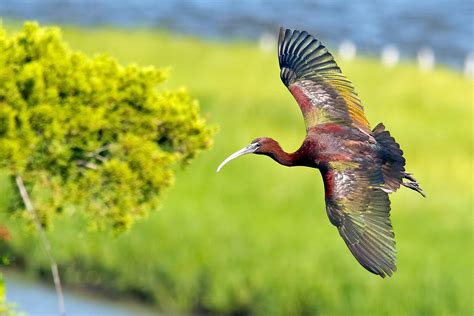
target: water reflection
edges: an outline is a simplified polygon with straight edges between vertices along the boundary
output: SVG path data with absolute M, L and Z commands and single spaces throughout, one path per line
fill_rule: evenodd
M 17 272 L 7 271 L 2 271 L 7 291 L 7 301 L 15 303 L 19 311 L 24 312 L 28 315 L 32 316 L 49 315 L 58 315 L 57 298 L 53 287 L 43 283 L 29 279 Z M 69 316 L 97 315 L 106 316 L 124 316 L 135 315 L 139 316 L 158 315 L 158 313 L 153 311 L 149 308 L 139 305 L 136 303 L 119 301 L 111 299 L 107 299 L 98 295 L 87 294 L 82 292 L 65 290 L 65 299 L 67 314 Z
M 398 45 L 403 57 L 415 59 L 417 51 L 424 47 L 430 47 L 441 61 L 460 68 L 468 52 L 474 52 L 474 25 L 472 18 L 474 11 L 474 2 L 463 0 L 444 0 L 440 1 L 422 0 L 341 1 L 323 0 L 276 1 L 254 0 L 229 1 L 213 0 L 136 0 L 132 1 L 102 0 L 70 0 L 66 1 L 50 0 L 2 0 L 0 6 L 0 16 L 21 19 L 37 19 L 42 22 L 49 22 L 90 26 L 103 25 L 115 25 L 129 27 L 159 27 L 196 35 L 220 39 L 245 38 L 255 39 L 267 31 L 274 35 L 280 25 L 292 28 L 305 29 L 331 45 L 336 45 L 344 40 L 352 40 L 363 53 L 379 53 L 384 46 L 391 44 Z

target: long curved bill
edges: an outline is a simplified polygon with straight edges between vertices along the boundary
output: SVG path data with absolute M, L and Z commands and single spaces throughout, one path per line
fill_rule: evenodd
M 224 165 L 231 161 L 232 160 L 246 154 L 249 154 L 255 152 L 259 146 L 258 143 L 253 143 L 248 146 L 234 153 L 224 160 L 218 167 L 216 171 L 216 173 L 220 171 Z

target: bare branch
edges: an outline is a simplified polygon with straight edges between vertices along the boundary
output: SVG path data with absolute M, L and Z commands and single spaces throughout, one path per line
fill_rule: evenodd
M 100 168 L 99 167 L 97 164 L 93 163 L 83 160 L 77 160 L 76 162 L 77 166 L 84 167 L 90 169 L 96 170 Z
M 65 316 L 66 314 L 63 293 L 59 273 L 57 265 L 52 255 L 51 246 L 48 240 L 45 232 L 40 222 L 37 214 L 32 204 L 22 178 L 22 177 L 18 175 L 15 180 L 26 209 L 30 213 L 39 235 L 50 261 L 51 270 L 58 300 L 58 304 L 59 310 L 61 315 Z

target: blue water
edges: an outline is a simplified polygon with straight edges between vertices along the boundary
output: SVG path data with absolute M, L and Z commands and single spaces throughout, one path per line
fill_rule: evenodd
M 19 273 L 7 270 L 2 272 L 6 286 L 6 297 L 8 302 L 14 303 L 18 311 L 23 312 L 30 316 L 34 316 L 59 315 L 57 299 L 53 284 L 44 283 L 30 279 Z M 139 305 L 130 301 L 116 300 L 95 295 L 71 290 L 67 288 L 64 291 L 66 311 L 68 316 L 131 316 L 129 315 L 141 316 L 162 315 L 148 307 Z
M 222 40 L 245 39 L 256 39 L 263 33 L 275 34 L 280 26 L 307 30 L 328 44 L 333 46 L 346 39 L 352 40 L 357 46 L 358 50 L 370 54 L 378 54 L 384 45 L 393 44 L 400 48 L 402 57 L 414 58 L 418 49 L 429 46 L 435 53 L 437 60 L 455 67 L 461 67 L 467 54 L 474 51 L 474 0 L 381 0 L 377 1 L 365 0 L 354 1 L 314 0 L 283 1 L 259 0 L 126 0 L 0 0 L 0 16 L 17 19 L 35 19 L 47 23 L 77 24 L 84 26 L 111 25 L 125 27 L 158 27 L 178 32 Z

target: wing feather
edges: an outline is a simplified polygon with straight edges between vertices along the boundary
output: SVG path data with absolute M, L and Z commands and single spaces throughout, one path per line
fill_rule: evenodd
M 280 75 L 283 82 L 294 96 L 299 104 L 304 116 L 307 129 L 316 125 L 330 122 L 353 126 L 367 133 L 370 132 L 369 124 L 365 116 L 361 102 L 351 83 L 342 73 L 331 54 L 324 45 L 305 31 L 291 30 L 280 28 L 278 52 L 281 71 Z
M 383 184 L 383 175 L 380 167 L 369 162 L 357 164 L 352 163 L 346 164 L 339 162 L 336 166 L 330 167 L 324 174 L 325 185 L 331 188 L 326 194 L 326 207 L 329 219 L 338 229 L 341 236 L 356 259 L 368 270 L 383 277 L 392 275 L 396 268 L 396 255 L 394 234 L 390 220 L 390 202 L 387 193 L 382 190 Z

